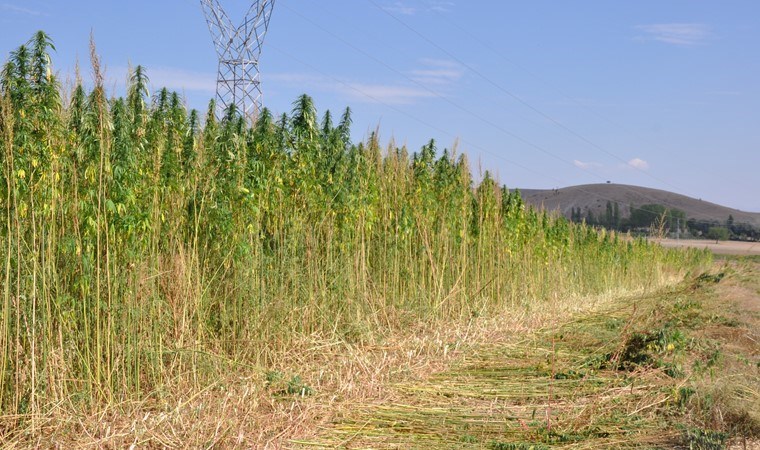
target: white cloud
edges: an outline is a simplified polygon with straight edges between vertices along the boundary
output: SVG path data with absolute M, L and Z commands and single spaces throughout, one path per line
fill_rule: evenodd
M 216 92 L 216 74 L 211 72 L 196 72 L 183 69 L 167 67 L 147 68 L 147 74 L 152 85 L 156 88 L 161 88 L 166 87 L 171 90 L 203 92 L 212 93 Z
M 425 89 L 397 83 L 369 83 L 355 80 L 337 79 L 324 76 L 301 73 L 281 73 L 267 75 L 266 80 L 297 87 L 302 90 L 315 90 L 336 93 L 352 101 L 371 103 L 380 103 L 392 105 L 406 105 L 415 103 L 422 99 L 436 97 L 435 93 Z
M 429 1 L 427 2 L 429 10 L 433 11 L 442 12 L 449 12 L 454 5 L 454 2 L 450 1 Z
M 410 16 L 416 14 L 418 10 L 417 8 L 401 2 L 395 2 L 394 4 L 389 6 L 385 6 L 383 9 L 389 12 L 399 14 L 406 15 Z
M 443 59 L 432 59 L 426 58 L 419 61 L 418 66 L 406 72 L 404 81 L 379 82 L 356 79 L 342 78 L 295 72 L 291 73 L 266 74 L 264 82 L 276 82 L 295 87 L 302 91 L 310 90 L 336 93 L 351 101 L 370 103 L 379 103 L 393 105 L 407 105 L 416 103 L 420 100 L 445 96 L 448 89 L 464 76 L 464 69 L 456 62 Z
M 41 13 L 43 12 L 22 7 L 8 3 L 0 3 L 0 9 L 14 12 L 28 15 L 37 16 L 41 16 L 46 14 Z
M 594 162 L 584 162 L 577 160 L 573 160 L 573 164 L 577 167 L 584 170 L 590 170 L 588 169 L 598 168 L 602 167 L 602 165 L 598 163 Z
M 146 73 L 149 80 L 149 86 L 154 90 L 166 88 L 172 91 L 188 91 L 210 93 L 216 93 L 216 80 L 215 73 L 211 72 L 197 72 L 179 68 L 165 67 L 146 67 Z M 126 82 L 127 76 L 129 69 L 123 66 L 116 66 L 108 71 L 111 82 Z
M 163 88 L 181 93 L 190 92 L 209 94 L 213 95 L 216 91 L 216 76 L 215 72 L 197 72 L 179 68 L 167 67 L 156 67 L 146 66 L 146 73 L 149 80 L 148 87 L 152 93 Z M 112 67 L 105 67 L 105 85 L 114 88 L 116 93 L 122 90 L 120 89 L 128 84 L 128 80 L 129 68 L 125 66 L 114 66 Z
M 336 86 L 336 91 L 345 95 L 356 101 L 368 101 L 372 103 L 379 103 L 400 105 L 413 104 L 419 99 L 430 98 L 436 96 L 431 92 L 426 90 L 413 87 L 398 85 L 369 84 L 361 83 L 347 83 L 346 85 Z
M 464 71 L 462 67 L 456 62 L 448 60 L 426 59 L 420 61 L 423 66 L 422 68 L 418 68 L 411 71 L 411 78 L 416 82 L 427 85 L 435 85 L 439 86 L 452 84 L 462 78 Z
M 383 7 L 384 10 L 392 13 L 410 16 L 423 12 L 430 12 L 430 11 L 442 13 L 449 12 L 454 5 L 453 1 L 431 0 L 417 0 L 415 1 L 397 1 L 390 5 Z
M 650 164 L 646 161 L 639 158 L 635 158 L 627 162 L 627 166 L 640 170 L 647 170 L 650 168 Z
M 669 44 L 683 46 L 690 46 L 702 43 L 712 36 L 711 28 L 705 24 L 693 23 L 666 23 L 662 24 L 639 25 L 635 28 L 645 33 L 638 39 L 645 40 L 652 40 Z

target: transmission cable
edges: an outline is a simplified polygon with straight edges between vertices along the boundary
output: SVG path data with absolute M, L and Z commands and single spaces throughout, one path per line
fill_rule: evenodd
M 566 184 L 566 181 L 550 176 L 509 159 L 498 153 L 495 153 L 481 146 L 460 138 L 445 130 L 400 108 L 387 103 L 352 84 L 326 73 L 305 61 L 276 46 L 270 42 L 268 46 L 296 62 L 331 80 L 348 88 L 369 99 L 411 119 L 437 132 L 459 141 L 467 147 L 472 148 L 506 162 L 512 165 L 544 178 L 549 179 L 562 185 Z M 582 186 L 574 186 L 573 189 L 586 194 L 592 197 L 608 201 L 614 203 L 619 203 L 617 200 L 583 188 Z M 651 212 L 640 207 L 629 205 L 629 209 L 633 212 L 634 210 Z M 646 195 L 636 191 L 636 195 Z M 561 211 L 557 210 L 561 215 Z M 667 217 L 671 217 L 668 213 Z
M 635 135 L 630 129 L 606 115 L 600 113 L 588 105 L 583 103 L 541 76 L 532 71 L 523 65 L 506 56 L 487 41 L 477 36 L 465 27 L 463 27 L 436 8 L 430 8 L 436 15 L 462 34 L 467 36 L 471 39 L 497 56 L 508 64 L 522 71 L 531 77 L 535 79 L 578 107 L 582 108 L 596 117 L 624 132 L 629 135 Z M 710 171 L 697 165 L 693 164 L 693 160 L 685 160 L 686 164 L 705 173 L 710 173 Z M 669 151 L 655 141 L 650 144 L 662 152 Z M 627 166 L 640 170 L 639 168 L 627 164 Z M 740 183 L 744 188 L 750 188 L 743 183 Z M 430 5 L 429 1 L 425 1 L 426 4 Z M 621 157 L 616 159 L 623 161 Z
M 471 65 L 463 61 L 451 52 L 414 28 L 385 8 L 381 7 L 375 0 L 366 0 L 370 3 L 414 34 L 435 48 L 442 52 L 498 90 L 575 137 L 598 150 L 634 169 L 640 171 L 655 180 L 679 191 L 685 191 L 667 181 L 662 179 L 631 164 L 623 158 L 607 150 L 554 118 L 491 79 Z
M 607 179 L 587 168 L 579 167 L 572 162 L 523 137 L 484 117 L 460 105 L 449 98 L 431 89 L 427 86 L 412 78 L 343 38 L 297 11 L 285 5 L 284 7 L 308 23 L 361 54 L 390 71 L 404 78 L 440 99 L 450 104 L 456 108 L 518 141 L 576 169 L 584 171 L 603 181 Z M 632 190 L 629 186 L 619 185 L 620 187 L 641 197 L 645 197 L 657 203 L 663 202 L 652 197 L 647 193 Z M 387 106 L 388 105 L 365 93 L 354 86 L 341 82 L 366 96 Z M 503 158 L 505 161 L 536 174 L 537 172 L 508 159 Z M 586 191 L 582 191 L 592 196 L 615 202 L 614 199 Z M 469 145 L 473 148 L 477 148 L 487 154 L 496 155 L 492 152 L 486 151 L 480 146 Z M 397 108 L 391 107 L 396 111 L 409 116 L 409 114 Z M 427 124 L 432 129 L 442 132 L 440 128 Z M 670 205 L 666 205 L 676 209 L 674 205 Z M 421 120 L 413 117 L 416 121 Z

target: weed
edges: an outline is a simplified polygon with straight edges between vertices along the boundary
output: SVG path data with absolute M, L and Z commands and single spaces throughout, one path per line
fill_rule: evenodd
M 303 397 L 313 395 L 314 393 L 313 389 L 304 383 L 300 375 L 295 375 L 285 382 L 286 378 L 282 372 L 276 371 L 267 371 L 265 374 L 265 379 L 267 387 L 274 391 L 275 395 L 282 396 L 292 396 L 294 395 Z
M 670 362 L 666 362 L 660 366 L 666 375 L 672 378 L 684 378 L 686 374 L 684 370 L 681 365 L 676 363 Z
M 460 442 L 465 443 L 472 444 L 476 444 L 479 442 L 477 438 L 478 437 L 472 436 L 474 435 L 465 434 L 460 438 Z
M 607 330 L 612 331 L 618 331 L 624 326 L 624 322 L 622 319 L 613 317 L 605 321 L 604 325 Z
M 637 367 L 643 366 L 654 367 L 664 367 L 669 376 L 678 377 L 682 376 L 682 370 L 674 363 L 670 362 L 666 363 L 661 358 L 667 355 L 682 350 L 686 342 L 686 337 L 681 331 L 666 324 L 663 328 L 649 333 L 634 332 L 629 336 L 618 353 L 607 355 L 606 359 L 618 370 L 633 370 Z
M 488 446 L 492 450 L 548 450 L 551 448 L 543 444 L 517 443 L 509 443 L 493 442 Z
M 696 280 L 698 284 L 716 284 L 720 282 L 726 276 L 726 272 L 721 272 L 714 274 L 704 273 L 698 276 Z
M 722 432 L 712 431 L 695 428 L 685 430 L 683 440 L 684 438 L 684 445 L 687 445 L 690 450 L 724 450 L 728 438 L 728 434 Z
M 684 386 L 678 388 L 674 390 L 673 394 L 672 394 L 675 400 L 675 404 L 677 408 L 681 409 L 685 408 L 692 396 L 696 393 L 695 389 L 689 386 Z
M 281 371 L 267 371 L 265 374 L 265 380 L 267 385 L 270 386 L 275 384 L 283 380 L 284 376 Z
M 308 396 L 313 395 L 314 392 L 312 388 L 306 385 L 303 381 L 300 376 L 296 375 L 289 380 L 285 392 L 289 395 Z
M 557 380 L 576 380 L 584 378 L 588 374 L 583 371 L 578 371 L 570 369 L 566 371 L 556 373 L 553 378 Z

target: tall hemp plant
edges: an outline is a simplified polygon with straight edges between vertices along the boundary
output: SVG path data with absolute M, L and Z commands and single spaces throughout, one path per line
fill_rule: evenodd
M 180 381 L 203 389 L 229 364 L 268 365 L 302 336 L 313 335 L 358 342 L 422 321 L 457 320 L 533 307 L 562 295 L 586 295 L 618 289 L 656 286 L 669 273 L 705 263 L 704 254 L 673 252 L 536 211 L 486 171 L 476 182 L 465 155 L 427 143 L 417 153 L 391 143 L 383 148 L 378 129 L 361 142 L 351 141 L 351 110 L 320 115 L 310 96 L 298 96 L 289 113 L 276 117 L 265 108 L 254 123 L 248 123 L 236 109 L 227 109 L 218 121 L 213 100 L 205 115 L 187 109 L 181 96 L 164 88 L 151 94 L 147 69 L 139 65 L 130 71 L 125 97 L 109 97 L 95 48 L 92 44 L 92 81 L 87 88 L 80 79 L 66 96 L 53 73 L 49 56 L 55 46 L 42 31 L 12 53 L 0 72 L 0 247 L 0 413 L 28 421 L 65 400 L 86 409 L 123 400 L 157 396 Z

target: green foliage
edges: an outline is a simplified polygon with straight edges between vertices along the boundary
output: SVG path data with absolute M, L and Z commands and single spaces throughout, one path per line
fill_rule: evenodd
M 707 430 L 695 429 L 689 429 L 684 432 L 684 444 L 691 450 L 723 450 L 728 440 L 729 436 L 725 433 Z
M 478 441 L 477 437 L 468 434 L 464 434 L 460 439 L 460 442 L 470 444 L 476 444 L 479 442 Z
M 38 412 L 42 405 L 79 399 L 88 404 L 138 397 L 186 375 L 199 384 L 215 375 L 201 355 L 253 364 L 290 345 L 298 335 L 316 334 L 360 341 L 379 326 L 404 326 L 409 322 L 445 317 L 455 319 L 504 310 L 565 295 L 584 295 L 651 284 L 661 273 L 701 264 L 705 255 L 667 252 L 641 241 L 629 241 L 526 208 L 518 194 L 499 185 L 489 172 L 475 185 L 466 157 L 429 143 L 416 153 L 391 145 L 383 150 L 376 132 L 361 144 L 350 141 L 351 112 L 347 107 L 336 126 L 328 112 L 320 123 L 314 101 L 304 94 L 295 101 L 292 113 L 276 119 L 265 109 L 253 125 L 231 108 L 217 121 L 212 100 L 204 124 L 197 111 L 188 112 L 179 95 L 164 89 L 150 96 L 147 71 L 138 65 L 130 75 L 126 97 L 109 100 L 99 79 L 91 90 L 77 84 L 66 106 L 50 67 L 51 40 L 42 33 L 14 52 L 0 74 L 0 212 L 5 219 L 1 230 L 0 413 Z M 281 388 L 290 394 L 307 395 L 311 389 L 294 377 Z
M 303 397 L 313 395 L 315 391 L 305 383 L 299 375 L 294 375 L 288 380 L 282 372 L 276 371 L 267 371 L 265 374 L 265 380 L 268 387 L 275 395 L 284 396 L 299 396 Z
M 513 443 L 492 442 L 489 447 L 492 450 L 548 450 L 550 447 L 546 445 L 542 444 Z
M 667 214 L 667 209 L 665 206 L 657 204 L 649 204 L 636 208 L 632 208 L 629 220 L 630 225 L 635 228 L 648 228 L 662 216 Z
M 707 234 L 707 238 L 712 240 L 719 241 L 724 241 L 729 239 L 730 235 L 728 228 L 722 227 L 710 227 Z
M 607 355 L 607 359 L 612 363 L 614 368 L 621 370 L 634 370 L 638 367 L 659 367 L 668 375 L 674 378 L 680 378 L 683 370 L 671 361 L 665 361 L 669 354 L 684 350 L 686 342 L 684 334 L 678 329 L 666 324 L 663 328 L 645 333 L 635 332 L 628 337 L 619 352 Z
M 658 204 L 648 204 L 638 207 L 631 206 L 631 214 L 627 225 L 632 228 L 648 228 L 661 225 L 666 229 L 675 230 L 680 226 L 682 228 L 686 227 L 687 221 L 685 212 L 675 208 L 671 208 Z
M 716 274 L 704 273 L 698 276 L 696 280 L 698 284 L 711 284 L 718 283 L 725 277 L 726 273 L 724 272 L 720 272 Z

